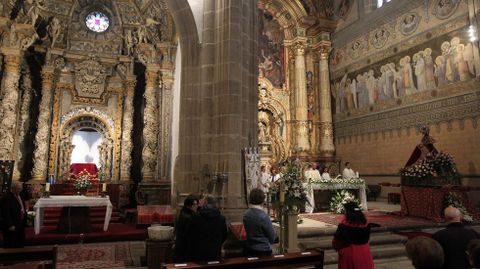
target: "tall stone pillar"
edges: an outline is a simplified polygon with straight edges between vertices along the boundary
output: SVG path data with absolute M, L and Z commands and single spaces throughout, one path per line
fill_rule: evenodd
M 136 78 L 134 76 L 127 78 L 124 82 L 124 86 L 126 94 L 124 101 L 123 123 L 122 134 L 122 141 L 121 164 L 121 181 L 129 181 L 132 162 L 131 154 L 132 150 L 132 138 L 133 120 L 133 116 L 134 112 L 133 105 L 134 92 L 136 84 Z
M 4 74 L 2 80 L 3 97 L 0 103 L 0 160 L 15 160 L 16 152 L 15 147 L 17 124 L 17 117 L 19 97 L 19 83 L 22 55 L 22 50 L 11 48 L 3 48 L 2 51 L 4 55 L 5 65 Z
M 309 150 L 310 148 L 308 133 L 308 100 L 306 82 L 305 48 L 305 45 L 301 44 L 296 44 L 295 48 L 295 107 L 296 129 L 296 135 L 297 149 L 303 152 Z
M 159 179 L 163 180 L 170 179 L 171 157 L 171 148 L 172 144 L 171 135 L 172 118 L 173 102 L 173 92 L 172 94 L 173 80 L 172 71 L 168 70 L 162 72 L 162 83 L 161 95 L 160 122 L 161 126 L 160 126 L 158 138 L 160 147 L 158 156 L 159 170 Z
M 142 171 L 143 181 L 148 182 L 155 181 L 156 177 L 155 176 L 157 160 L 157 142 L 158 124 L 157 111 L 158 107 L 157 100 L 157 83 L 159 68 L 159 66 L 155 64 L 148 64 L 146 70 L 146 84 L 144 96 L 146 101 L 144 112 L 144 124 L 143 137 L 144 143 L 142 152 L 143 164 Z
M 320 61 L 319 65 L 320 75 L 320 122 L 319 130 L 320 144 L 320 156 L 326 158 L 330 158 L 334 156 L 335 150 L 333 140 L 333 130 L 332 115 L 331 106 L 330 83 L 329 73 L 328 58 L 332 47 L 325 45 L 320 48 Z
M 42 68 L 42 95 L 40 103 L 40 110 L 37 125 L 37 132 L 35 136 L 35 147 L 33 160 L 34 162 L 32 172 L 32 179 L 40 181 L 45 180 L 47 176 L 48 166 L 48 152 L 52 110 L 53 87 L 54 75 L 54 66 L 47 65 Z

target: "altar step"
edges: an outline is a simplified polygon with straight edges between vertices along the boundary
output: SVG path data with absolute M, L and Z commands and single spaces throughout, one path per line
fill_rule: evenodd
M 61 206 L 57 208 L 45 208 L 44 215 L 43 226 L 51 226 L 56 227 L 58 223 L 62 209 Z M 105 219 L 106 207 L 90 207 L 90 214 L 91 224 L 103 224 Z M 120 223 L 120 215 L 118 209 L 113 208 L 110 223 Z

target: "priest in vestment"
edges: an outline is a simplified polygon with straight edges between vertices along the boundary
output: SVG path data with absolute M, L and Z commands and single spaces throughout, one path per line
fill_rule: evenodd
M 304 184 L 306 193 L 307 201 L 308 201 L 305 205 L 305 212 L 310 214 L 313 213 L 314 209 L 315 203 L 314 197 L 313 182 L 321 179 L 321 176 L 318 170 L 313 168 L 311 164 L 307 164 L 306 169 L 304 173 L 305 182 Z

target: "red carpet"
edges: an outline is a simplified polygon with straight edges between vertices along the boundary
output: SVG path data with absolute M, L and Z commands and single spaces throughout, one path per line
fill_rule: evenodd
M 425 219 L 413 217 L 395 215 L 391 214 L 387 214 L 382 212 L 374 212 L 370 211 L 365 214 L 369 223 L 374 223 L 378 224 L 382 227 L 390 229 L 410 227 L 425 226 L 438 226 L 435 222 Z M 324 222 L 330 224 L 337 225 L 342 221 L 343 215 L 341 214 L 302 214 L 303 217 L 314 220 Z
M 134 225 L 130 225 L 119 223 L 111 223 L 109 226 L 109 230 L 105 232 L 103 230 L 103 224 L 92 224 L 93 232 L 84 234 L 83 242 L 87 243 L 92 242 L 106 242 L 117 241 L 140 240 L 148 238 L 147 229 L 137 229 Z M 80 234 L 60 234 L 56 232 L 55 228 L 51 227 L 43 227 L 39 235 L 35 235 L 33 227 L 28 227 L 26 230 L 26 245 L 62 244 L 77 243 L 80 241 Z
M 128 242 L 117 242 L 119 243 L 97 244 L 85 244 L 65 246 L 58 247 L 57 268 L 62 269 L 68 269 L 73 268 L 77 269 L 116 268 L 125 268 L 125 261 L 131 260 L 130 247 Z

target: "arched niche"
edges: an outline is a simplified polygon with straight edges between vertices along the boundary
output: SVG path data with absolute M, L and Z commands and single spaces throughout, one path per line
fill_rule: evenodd
M 114 166 L 114 158 L 119 155 L 116 153 L 120 150 L 115 147 L 114 139 L 113 138 L 115 133 L 114 129 L 113 120 L 109 119 L 107 115 L 91 109 L 89 112 L 85 111 L 82 113 L 70 113 L 63 117 L 60 131 L 60 135 L 57 152 L 58 152 L 57 167 L 57 176 L 66 180 L 69 176 L 72 153 L 75 147 L 72 143 L 73 137 L 76 132 L 83 130 L 93 130 L 99 133 L 102 137 L 102 143 L 98 146 L 99 154 L 99 164 L 100 162 L 99 172 L 103 175 L 103 179 L 107 181 L 118 178 L 118 171 L 115 171 Z

